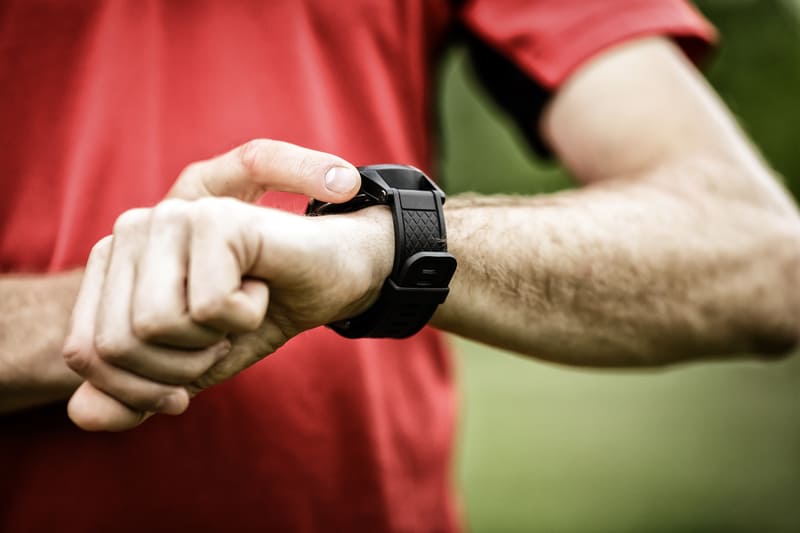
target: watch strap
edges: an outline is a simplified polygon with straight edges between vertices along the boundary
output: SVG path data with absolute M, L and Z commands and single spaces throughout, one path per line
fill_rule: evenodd
M 438 305 L 444 302 L 449 292 L 447 285 L 456 268 L 456 259 L 446 252 L 421 252 L 409 258 L 397 280 L 390 277 L 385 281 L 378 299 L 368 310 L 354 317 L 329 324 L 334 331 L 348 338 L 377 337 L 404 338 L 412 335 L 424 327 L 430 320 Z

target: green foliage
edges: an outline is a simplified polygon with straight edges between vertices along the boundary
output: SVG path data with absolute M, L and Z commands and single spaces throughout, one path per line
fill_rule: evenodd
M 460 341 L 463 404 L 459 473 L 468 523 L 473 531 L 621 532 L 800 531 L 800 357 L 773 364 L 738 362 L 697 365 L 665 372 L 619 373 L 565 369 L 523 360 L 476 344 Z M 800 0 L 705 0 L 699 6 L 722 32 L 721 45 L 707 72 L 710 79 L 775 169 L 782 174 L 795 195 L 800 194 Z M 569 179 L 556 164 L 539 161 L 472 80 L 463 50 L 454 50 L 445 67 L 442 92 L 444 156 L 440 166 L 448 191 L 546 193 L 571 185 Z
M 800 532 L 800 358 L 769 364 L 753 362 L 695 365 L 658 372 L 606 372 L 570 369 L 536 363 L 460 340 L 462 404 L 459 474 L 469 527 L 476 532 L 684 532 Z
M 512 193 L 529 194 L 552 192 L 570 186 L 570 180 L 565 172 L 552 161 L 542 161 L 533 154 L 510 119 L 499 111 L 487 98 L 472 77 L 467 52 L 463 49 L 457 48 L 451 51 L 443 72 L 443 90 L 440 98 L 443 157 L 440 166 L 442 179 L 448 192 Z
M 707 72 L 709 79 L 756 143 L 772 166 L 781 174 L 796 197 L 800 196 L 800 75 L 800 1 L 786 2 L 771 0 L 737 2 L 701 1 L 700 6 L 721 31 L 719 54 L 712 62 Z

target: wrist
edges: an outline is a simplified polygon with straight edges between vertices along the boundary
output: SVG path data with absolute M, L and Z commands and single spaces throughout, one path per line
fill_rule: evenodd
M 389 206 L 372 206 L 347 215 L 360 220 L 365 238 L 360 239 L 362 249 L 360 251 L 369 257 L 370 275 L 370 286 L 372 291 L 378 293 L 385 280 L 391 275 L 395 251 L 394 226 Z
M 338 246 L 339 268 L 341 282 L 349 287 L 350 298 L 345 299 L 349 302 L 336 319 L 337 320 L 356 315 L 366 310 L 377 300 L 385 281 L 391 274 L 395 250 L 393 222 L 391 212 L 387 206 L 372 206 L 355 212 L 325 217 L 320 217 L 314 220 L 329 222 L 333 231 L 331 242 Z
M 0 329 L 4 334 L 0 342 L 0 414 L 61 400 L 67 398 L 80 382 L 80 378 L 67 367 L 61 355 L 62 346 L 70 314 L 82 277 L 82 269 L 55 274 L 17 275 L 0 275 L 0 308 L 4 314 L 0 321 Z

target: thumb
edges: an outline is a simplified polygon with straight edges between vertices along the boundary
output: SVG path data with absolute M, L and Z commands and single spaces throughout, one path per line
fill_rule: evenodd
M 264 192 L 271 190 L 304 194 L 321 201 L 339 203 L 351 199 L 360 188 L 360 175 L 352 164 L 334 155 L 305 148 L 285 142 L 258 138 L 215 158 L 191 164 L 182 171 L 166 197 L 190 200 L 211 196 L 230 196 L 251 202 L 256 201 Z

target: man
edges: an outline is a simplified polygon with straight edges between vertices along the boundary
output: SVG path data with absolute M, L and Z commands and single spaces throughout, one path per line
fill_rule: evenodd
M 444 33 L 458 22 L 544 89 L 546 106 L 535 92 L 517 115 L 588 187 L 544 198 L 449 198 L 446 207 L 447 245 L 460 264 L 432 326 L 538 357 L 579 365 L 647 365 L 740 352 L 785 353 L 797 340 L 800 225 L 795 207 L 675 43 L 694 55 L 712 35 L 704 21 L 682 2 L 494 2 L 443 3 L 316 2 L 196 4 L 124 2 L 40 9 L 34 3 L 7 4 L 3 32 L 11 67 L 4 76 L 4 123 L 26 126 L 4 134 L 3 265 L 6 272 L 65 271 L 54 274 L 2 278 L 2 370 L 4 411 L 2 454 L 15 459 L 4 476 L 1 515 L 5 529 L 277 529 L 450 530 L 458 527 L 448 483 L 453 414 L 449 360 L 439 335 L 429 328 L 403 342 L 379 339 L 345 340 L 319 325 L 368 311 L 393 265 L 393 220 L 383 206 L 316 218 L 301 217 L 305 198 L 267 193 L 267 203 L 295 213 L 247 205 L 264 190 L 294 192 L 333 202 L 347 201 L 359 186 L 352 164 L 395 162 L 431 169 L 429 86 Z M 152 411 L 183 416 L 155 416 L 132 432 L 90 435 L 70 425 L 59 402 L 70 397 L 69 416 L 84 429 L 129 430 Z M 225 383 L 189 398 L 282 346 L 275 354 Z M 114 225 L 113 237 L 95 245 L 85 273 L 67 271 L 84 263 L 87 252 Z M 71 325 L 66 325 L 82 279 Z

